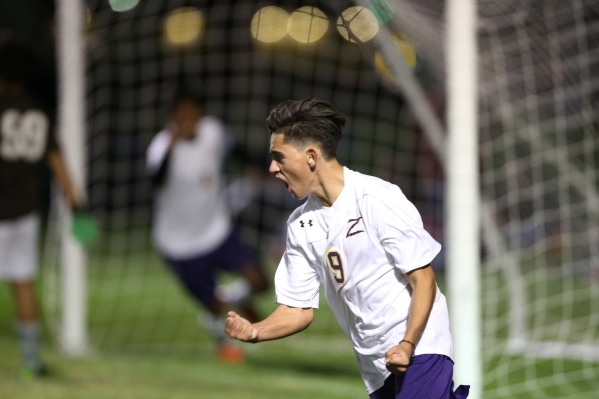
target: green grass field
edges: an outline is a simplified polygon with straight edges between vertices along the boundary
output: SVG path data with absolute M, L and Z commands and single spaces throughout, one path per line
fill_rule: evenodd
M 50 331 L 46 335 L 44 356 L 52 372 L 50 377 L 34 381 L 23 381 L 18 378 L 19 354 L 13 326 L 12 298 L 5 282 L 0 285 L 0 398 L 14 399 L 125 398 L 235 398 L 239 399 L 298 398 L 337 399 L 367 398 L 351 348 L 323 301 L 312 326 L 302 334 L 279 341 L 245 346 L 248 361 L 242 365 L 227 365 L 215 360 L 213 343 L 197 322 L 198 309 L 183 293 L 156 256 L 151 252 L 112 258 L 103 250 L 91 258 L 89 269 L 89 329 L 92 348 L 85 358 L 73 359 L 62 356 L 54 347 Z M 598 388 L 599 364 L 569 361 L 535 360 L 517 356 L 494 355 L 485 359 L 485 398 L 565 398 L 590 399 L 599 397 Z M 275 308 L 272 292 L 259 298 L 258 306 L 266 314 Z M 52 275 L 47 269 L 44 273 L 46 280 L 38 285 L 46 290 L 43 298 L 49 299 L 48 282 Z M 46 324 L 49 331 L 56 316 L 46 307 Z
M 18 377 L 19 355 L 13 324 L 12 300 L 7 283 L 0 283 L 0 399 L 139 398 L 236 398 L 240 399 L 297 398 L 364 398 L 366 394 L 350 345 L 333 321 L 327 307 L 317 311 L 316 319 L 308 332 L 285 340 L 254 345 L 242 345 L 248 357 L 244 365 L 228 365 L 215 360 L 213 342 L 197 323 L 198 307 L 186 297 L 154 254 L 141 256 L 128 256 L 123 263 L 112 263 L 104 256 L 93 257 L 89 267 L 89 331 L 92 348 L 88 357 L 73 359 L 61 355 L 55 347 L 50 332 L 45 335 L 44 357 L 53 373 L 48 378 L 32 381 L 23 381 Z M 268 293 L 259 298 L 258 305 L 265 314 L 274 309 L 273 294 Z M 46 329 L 50 330 L 54 315 L 46 309 Z M 39 282 L 40 291 L 48 289 L 48 284 Z M 47 270 L 43 275 L 47 277 L 51 275 Z
M 290 398 L 365 398 L 365 390 L 352 358 L 345 355 L 316 357 L 299 349 L 295 350 L 282 349 L 280 345 L 267 344 L 248 350 L 248 362 L 243 365 L 227 365 L 214 360 L 210 349 L 206 346 L 199 355 L 143 353 L 118 353 L 110 352 L 79 359 L 64 358 L 51 349 L 46 349 L 43 354 L 52 370 L 50 377 L 34 381 L 23 381 L 17 378 L 16 360 L 18 356 L 16 344 L 4 334 L 0 340 L 0 398 L 15 399 L 67 399 L 74 398 L 102 399 L 117 398 L 122 399 L 197 398 L 216 399 L 232 397 L 243 399 Z
M 47 336 L 44 352 L 44 357 L 52 372 L 50 377 L 34 381 L 22 381 L 18 376 L 19 353 L 13 330 L 11 300 L 6 283 L 0 286 L 0 389 L 0 398 L 12 399 L 127 398 L 171 398 L 222 398 L 233 397 L 241 399 L 292 398 L 364 398 L 366 393 L 348 342 L 334 337 L 322 343 L 299 336 L 284 341 L 245 346 L 248 361 L 242 365 L 228 365 L 215 360 L 213 344 L 194 321 L 179 325 L 179 329 L 191 328 L 187 333 L 179 332 L 180 337 L 188 336 L 187 342 L 157 342 L 161 334 L 155 334 L 150 341 L 142 339 L 139 345 L 133 344 L 136 327 L 120 340 L 104 340 L 107 348 L 97 349 L 85 358 L 71 359 L 60 355 Z M 183 315 L 195 316 L 194 312 L 184 311 Z M 119 329 L 111 329 L 115 335 Z

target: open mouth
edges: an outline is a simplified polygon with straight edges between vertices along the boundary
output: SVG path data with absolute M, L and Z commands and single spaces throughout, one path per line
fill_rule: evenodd
M 283 179 L 278 173 L 277 175 L 276 173 L 275 178 L 279 180 L 284 184 L 287 191 L 289 191 L 289 184 L 284 180 Z
M 286 191 L 290 192 L 289 184 L 287 182 L 283 181 L 283 182 L 285 186 Z

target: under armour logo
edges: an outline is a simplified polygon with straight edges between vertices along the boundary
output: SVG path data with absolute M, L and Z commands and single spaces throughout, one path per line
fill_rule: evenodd
M 362 232 L 364 232 L 364 230 L 359 230 L 353 231 L 354 227 L 356 227 L 362 218 L 363 217 L 357 217 L 359 218 L 349 220 L 348 223 L 353 223 L 350 227 L 347 233 L 346 238 L 358 234 Z
M 305 226 L 305 222 L 302 220 L 300 220 L 300 225 L 303 229 Z M 309 220 L 308 223 L 308 224 L 311 228 L 313 225 L 312 220 Z

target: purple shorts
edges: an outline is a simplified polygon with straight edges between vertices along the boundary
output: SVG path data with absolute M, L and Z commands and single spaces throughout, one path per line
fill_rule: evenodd
M 371 399 L 462 399 L 467 398 L 469 391 L 469 386 L 459 386 L 454 393 L 453 388 L 453 362 L 448 357 L 441 355 L 426 354 L 416 356 L 412 358 L 410 365 L 405 373 L 397 375 L 391 375 L 386 379 L 383 387 L 369 395 Z
M 165 257 L 165 261 L 186 289 L 195 299 L 208 308 L 215 302 L 216 274 L 218 270 L 230 272 L 239 272 L 255 263 L 255 259 L 252 255 L 250 250 L 242 242 L 238 231 L 234 228 L 225 241 L 218 247 L 212 251 L 190 259 L 176 260 Z

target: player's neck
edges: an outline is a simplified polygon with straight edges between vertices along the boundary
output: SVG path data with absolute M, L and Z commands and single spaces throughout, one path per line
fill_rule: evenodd
M 316 183 L 312 192 L 319 200 L 323 206 L 328 207 L 332 206 L 342 192 L 345 183 L 344 176 L 344 168 L 335 158 L 334 160 L 321 164 L 316 172 Z

